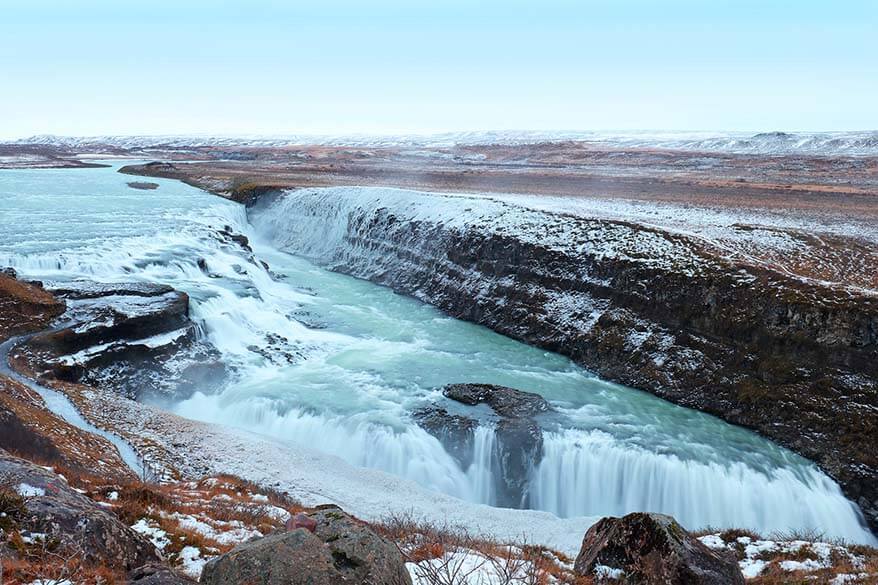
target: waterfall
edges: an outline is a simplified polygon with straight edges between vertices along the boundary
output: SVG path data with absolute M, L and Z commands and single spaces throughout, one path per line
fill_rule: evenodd
M 720 463 L 684 460 L 677 456 L 652 453 L 638 447 L 624 447 L 602 432 L 567 431 L 545 434 L 543 459 L 532 477 L 533 507 L 565 517 L 593 515 L 623 515 L 637 510 L 671 514 L 687 528 L 696 529 L 708 526 L 746 528 L 764 533 L 789 530 L 791 526 L 839 535 L 857 542 L 868 537 L 857 508 L 845 498 L 837 484 L 813 466 L 782 468 L 762 471 L 736 461 Z
M 512 341 L 485 329 L 447 317 L 430 307 L 381 287 L 320 268 L 335 267 L 367 279 L 390 269 L 405 273 L 375 241 L 363 241 L 373 211 L 422 222 L 437 220 L 452 226 L 474 200 L 456 197 L 438 198 L 427 204 L 403 191 L 358 189 L 307 190 L 266 200 L 246 218 L 243 209 L 181 185 L 165 184 L 148 198 L 128 190 L 113 171 L 77 170 L 69 176 L 104 177 L 73 199 L 62 189 L 50 205 L 32 195 L 56 192 L 56 176 L 30 173 L 1 202 L 39 206 L 40 213 L 0 213 L 0 264 L 16 267 L 26 278 L 53 280 L 88 278 L 108 282 L 139 280 L 168 284 L 191 295 L 191 316 L 235 374 L 218 394 L 198 393 L 169 407 L 184 416 L 246 429 L 294 446 L 326 452 L 358 466 L 382 470 L 469 502 L 497 505 L 497 443 L 491 421 L 477 412 L 470 464 L 465 468 L 410 417 L 416 408 L 444 400 L 437 389 L 448 383 L 474 381 L 501 384 L 540 393 L 555 406 L 560 417 L 543 431 L 543 456 L 528 478 L 531 507 L 565 517 L 649 510 L 674 514 L 686 527 L 743 526 L 763 531 L 817 528 L 829 535 L 861 542 L 875 542 L 835 483 L 812 464 L 744 430 L 623 387 L 609 387 L 563 357 Z M 411 258 L 426 257 L 442 244 L 438 237 L 397 242 Z M 250 238 L 255 256 L 215 236 L 225 224 Z M 95 222 L 95 208 L 111 209 Z

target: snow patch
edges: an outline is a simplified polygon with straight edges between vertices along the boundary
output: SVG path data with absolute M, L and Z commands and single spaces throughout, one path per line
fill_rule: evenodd
M 535 569 L 532 563 L 525 561 L 510 561 L 490 556 L 468 549 L 456 549 L 437 558 L 414 563 L 407 563 L 406 566 L 412 579 L 413 585 L 435 585 L 435 583 L 469 583 L 477 585 L 527 585 L 533 582 L 532 576 Z
M 625 575 L 624 570 L 604 565 L 597 564 L 594 569 L 594 575 L 600 579 L 621 580 Z
M 143 518 L 130 527 L 135 531 L 146 536 L 159 551 L 163 551 L 170 543 L 167 533 L 159 527 L 153 521 Z
M 201 556 L 201 552 L 198 548 L 191 546 L 186 546 L 180 551 L 179 558 L 183 572 L 188 576 L 194 579 L 199 579 L 204 568 L 209 559 Z
M 25 483 L 20 483 L 17 489 L 19 495 L 24 498 L 45 496 L 45 489 L 40 487 L 36 487 Z

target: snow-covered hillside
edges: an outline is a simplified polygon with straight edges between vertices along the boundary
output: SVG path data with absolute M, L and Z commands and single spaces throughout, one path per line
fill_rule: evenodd
M 593 144 L 606 148 L 654 148 L 733 153 L 778 155 L 787 154 L 878 156 L 878 131 L 838 132 L 771 132 L 753 133 L 731 132 L 670 132 L 654 131 L 600 132 L 565 131 L 494 131 L 490 132 L 456 132 L 426 135 L 318 135 L 296 134 L 271 136 L 177 135 L 127 136 L 113 135 L 81 137 L 38 135 L 15 140 L 12 144 L 35 144 L 69 148 L 90 148 L 106 146 L 129 149 L 156 148 L 229 147 L 278 147 L 307 144 L 339 146 L 388 147 L 450 147 L 461 145 L 503 144 L 507 145 L 526 144 L 551 141 L 573 141 Z

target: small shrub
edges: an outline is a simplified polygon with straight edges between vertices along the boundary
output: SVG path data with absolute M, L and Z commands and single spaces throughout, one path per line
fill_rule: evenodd
M 27 512 L 25 499 L 19 495 L 17 491 L 0 486 L 0 529 L 7 532 L 16 528 L 19 521 L 26 516 Z

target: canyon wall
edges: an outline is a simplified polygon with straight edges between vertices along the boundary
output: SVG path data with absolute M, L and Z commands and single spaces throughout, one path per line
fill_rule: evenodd
M 543 212 L 486 198 L 418 193 L 393 189 L 341 187 L 268 192 L 249 204 L 249 216 L 254 225 L 278 245 L 330 269 L 382 284 L 431 304 L 453 316 L 484 325 L 500 333 L 567 356 L 602 377 L 650 392 L 680 405 L 712 413 L 732 423 L 746 426 L 817 462 L 842 485 L 847 495 L 861 506 L 874 530 L 878 523 L 878 457 L 872 447 L 878 439 L 878 298 L 870 292 L 803 279 L 731 256 L 698 237 L 635 223 Z

